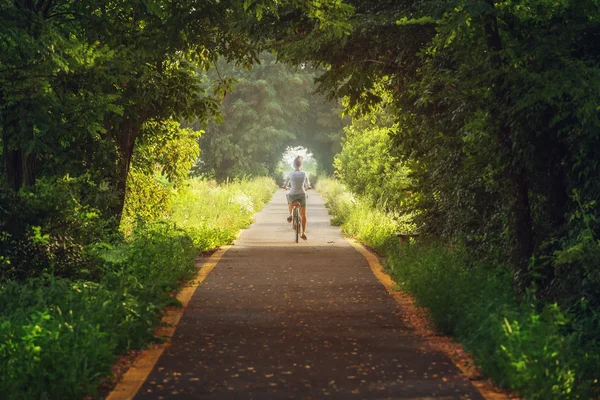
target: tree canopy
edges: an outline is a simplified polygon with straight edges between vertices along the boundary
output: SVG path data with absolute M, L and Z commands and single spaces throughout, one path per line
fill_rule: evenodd
M 96 180 L 108 182 L 120 194 L 111 212 L 120 215 L 124 201 L 127 177 L 137 140 L 143 135 L 161 135 L 164 130 L 151 131 L 172 121 L 195 120 L 205 121 L 218 113 L 219 101 L 229 81 L 225 80 L 208 92 L 198 71 L 206 71 L 220 58 L 246 67 L 257 61 L 257 55 L 264 42 L 260 37 L 252 37 L 247 19 L 260 17 L 264 10 L 276 11 L 276 5 L 270 2 L 216 1 L 180 1 L 158 2 L 153 0 L 91 1 L 48 0 L 35 2 L 5 0 L 0 5 L 0 83 L 0 111 L 5 182 L 15 190 L 35 183 L 37 176 L 91 173 Z M 302 1 L 290 6 L 298 12 L 306 12 L 311 19 L 332 21 L 322 10 L 338 3 Z

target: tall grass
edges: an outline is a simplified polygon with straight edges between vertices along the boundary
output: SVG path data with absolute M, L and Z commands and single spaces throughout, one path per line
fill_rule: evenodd
M 270 199 L 276 186 L 270 178 L 257 178 L 252 180 L 244 180 L 218 185 L 213 181 L 190 180 L 174 201 L 170 220 L 189 234 L 194 241 L 195 246 L 201 251 L 205 251 L 219 245 L 232 242 L 239 230 L 246 227 L 251 223 L 253 214 L 261 209 L 264 204 Z
M 381 249 L 392 240 L 394 232 L 407 229 L 406 224 L 401 221 L 398 215 L 384 212 L 371 206 L 368 200 L 362 199 L 350 193 L 341 182 L 327 178 L 320 178 L 317 185 L 317 189 L 325 198 L 326 204 L 333 216 L 330 223 L 341 227 L 343 233 L 347 236 L 353 237 L 375 249 Z
M 154 339 L 153 332 L 159 322 L 161 309 L 173 300 L 171 295 L 181 282 L 195 274 L 194 259 L 198 253 L 232 241 L 239 229 L 250 224 L 252 215 L 266 203 L 276 187 L 271 180 L 262 178 L 231 183 L 222 186 L 206 181 L 192 180 L 179 192 L 172 192 L 168 213 L 161 212 L 155 220 L 133 218 L 125 225 L 128 231 L 127 240 L 118 244 L 98 243 L 87 249 L 99 265 L 100 275 L 95 281 L 73 281 L 48 276 L 29 280 L 25 284 L 12 281 L 0 284 L 0 399 L 76 399 L 95 392 L 100 382 L 109 375 L 117 354 L 145 346 Z M 129 208 L 143 202 L 144 210 L 149 210 L 148 197 L 129 202 Z M 135 216 L 131 208 L 128 213 Z
M 493 378 L 500 385 L 513 389 L 525 398 L 549 400 L 588 398 L 597 398 L 600 375 L 600 315 L 590 310 L 586 318 L 578 318 L 553 304 L 543 304 L 516 297 L 512 288 L 512 276 L 508 268 L 493 266 L 471 260 L 464 248 L 450 249 L 442 246 L 410 244 L 399 247 L 392 235 L 395 229 L 411 230 L 411 225 L 405 225 L 395 216 L 378 211 L 348 192 L 341 183 L 327 179 L 321 179 L 317 188 L 325 198 L 328 207 L 333 215 L 332 223 L 340 224 L 343 232 L 372 247 L 386 257 L 386 268 L 399 285 L 412 293 L 419 304 L 429 310 L 438 330 L 457 337 L 474 356 L 483 373 Z

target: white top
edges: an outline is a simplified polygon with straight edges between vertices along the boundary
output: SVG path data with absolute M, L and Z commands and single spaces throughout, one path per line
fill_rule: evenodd
M 305 187 L 309 187 L 310 183 L 306 172 L 299 170 L 295 170 L 289 174 L 285 182 L 284 186 L 290 186 L 290 190 L 289 194 L 292 195 L 301 194 L 305 194 Z

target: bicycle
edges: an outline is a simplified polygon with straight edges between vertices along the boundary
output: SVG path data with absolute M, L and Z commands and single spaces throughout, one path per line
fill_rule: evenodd
M 295 232 L 295 242 L 298 243 L 302 227 L 302 218 L 300 213 L 300 209 L 301 205 L 299 202 L 296 202 L 291 204 L 292 208 L 292 227 Z
M 302 216 L 300 210 L 301 206 L 301 202 L 295 202 L 289 205 L 292 207 L 292 227 L 295 233 L 295 242 L 298 243 L 301 236 L 302 230 Z M 286 186 L 282 186 L 282 189 L 287 190 L 290 188 Z M 306 190 L 312 189 L 309 185 Z

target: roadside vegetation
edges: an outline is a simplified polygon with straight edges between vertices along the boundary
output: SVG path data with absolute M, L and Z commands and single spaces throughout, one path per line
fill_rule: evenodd
M 183 181 L 179 190 L 161 184 L 165 180 L 155 176 L 138 176 L 130 189 L 135 193 L 144 192 L 140 182 L 147 186 L 152 182 L 153 197 L 138 195 L 128 197 L 122 226 L 124 234 L 110 234 L 96 209 L 83 206 L 74 199 L 80 188 L 78 180 L 63 179 L 51 185 L 41 181 L 20 199 L 33 203 L 14 205 L 46 216 L 41 227 L 30 226 L 22 239 L 20 257 L 3 258 L 0 297 L 0 396 L 5 399 L 60 398 L 79 398 L 95 393 L 102 380 L 109 376 L 117 355 L 141 348 L 154 340 L 153 332 L 160 320 L 162 309 L 169 304 L 175 304 L 172 295 L 182 282 L 195 275 L 194 259 L 201 253 L 232 242 L 239 230 L 249 225 L 252 217 L 270 198 L 276 186 L 270 178 L 247 179 L 219 185 L 212 181 L 193 179 Z M 55 224 L 69 224 L 57 234 L 49 228 Z M 13 218 L 25 221 L 31 214 L 17 214 Z M 51 218 L 52 210 L 60 210 L 60 215 Z M 145 215 L 143 210 L 153 210 L 155 215 Z
M 414 239 L 400 246 L 395 232 L 414 232 L 415 224 L 403 216 L 377 207 L 369 199 L 354 194 L 339 180 L 321 177 L 316 188 L 323 195 L 332 216 L 332 224 L 339 225 L 345 235 L 353 237 L 372 248 L 385 258 L 386 269 L 395 280 L 399 289 L 412 293 L 418 304 L 428 310 L 438 330 L 445 334 L 455 336 L 473 356 L 485 375 L 491 377 L 500 385 L 514 390 L 528 399 L 565 399 L 588 398 L 597 392 L 600 367 L 600 350 L 598 325 L 600 314 L 590 308 L 583 297 L 581 307 L 589 313 L 582 315 L 561 307 L 556 303 L 545 303 L 535 299 L 535 295 L 517 296 L 513 288 L 513 279 L 509 266 L 491 263 L 487 260 L 476 260 L 469 256 L 468 249 L 461 246 L 448 246 Z

